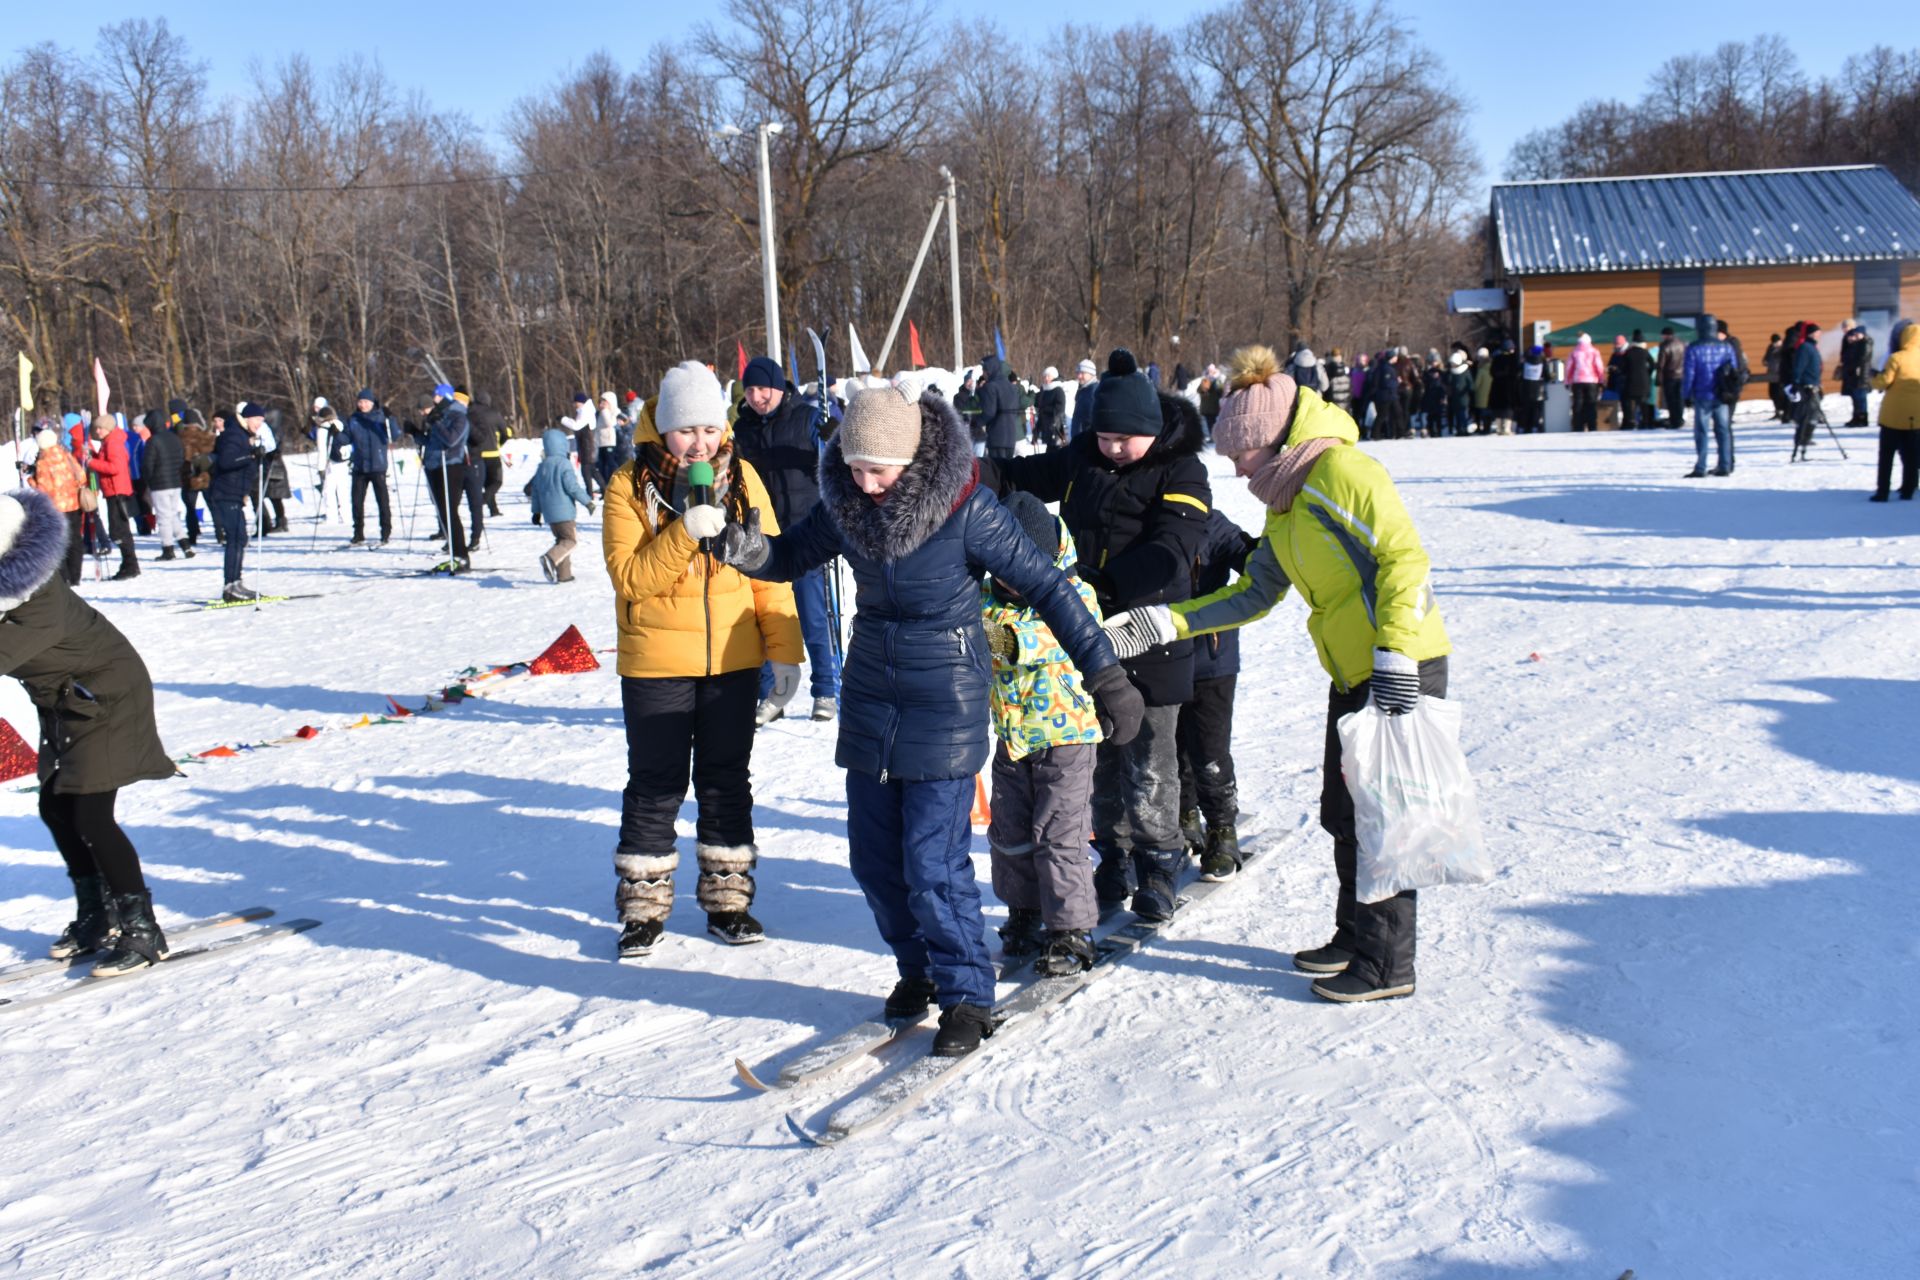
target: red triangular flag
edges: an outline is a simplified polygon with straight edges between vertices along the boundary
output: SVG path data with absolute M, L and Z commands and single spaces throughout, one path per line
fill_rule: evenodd
M 235 757 L 238 753 L 233 748 L 223 745 L 197 754 L 202 758 L 228 758 Z
M 321 731 L 318 727 L 307 725 L 298 729 L 294 736 L 301 739 L 305 739 L 309 740 L 318 736 Z
M 27 743 L 9 721 L 0 720 L 0 782 L 13 780 L 36 772 L 38 761 L 37 751 Z
M 911 367 L 915 368 L 924 367 L 927 363 L 921 349 L 920 340 L 916 325 L 909 318 L 910 357 Z
M 743 343 L 736 339 L 738 375 L 738 379 L 744 380 L 748 358 Z
M 388 706 L 393 715 L 400 717 L 407 717 L 415 713 L 401 706 L 393 697 L 389 696 L 387 699 Z
M 563 634 L 529 665 L 530 674 L 576 673 L 597 670 L 599 663 L 577 626 L 570 625 Z

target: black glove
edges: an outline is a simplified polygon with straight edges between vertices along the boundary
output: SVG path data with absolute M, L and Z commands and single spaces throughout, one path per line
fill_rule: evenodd
M 760 513 L 758 508 L 750 508 L 744 524 L 730 521 L 713 543 L 712 551 L 722 563 L 751 573 L 761 568 L 770 557 L 770 546 L 760 530 Z
M 1375 648 L 1374 665 L 1370 683 L 1370 691 L 1373 704 L 1386 715 L 1400 715 L 1415 710 L 1420 694 L 1418 662 L 1394 651 Z
M 1144 718 L 1145 705 L 1141 695 L 1131 682 L 1122 666 L 1116 663 L 1100 670 L 1085 680 L 1085 686 L 1094 699 L 1098 718 L 1105 741 L 1115 745 L 1123 745 L 1136 737 Z

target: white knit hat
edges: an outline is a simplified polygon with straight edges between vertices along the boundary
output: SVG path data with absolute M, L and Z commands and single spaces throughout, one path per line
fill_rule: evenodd
M 663 377 L 654 414 L 655 425 L 661 433 L 703 426 L 724 428 L 727 424 L 727 404 L 725 395 L 715 374 L 702 363 L 687 360 L 677 365 Z

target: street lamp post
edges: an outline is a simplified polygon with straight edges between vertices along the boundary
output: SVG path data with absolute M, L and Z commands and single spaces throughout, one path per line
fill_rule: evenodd
M 758 153 L 758 196 L 763 275 L 763 294 L 768 353 L 777 364 L 782 361 L 779 321 L 779 312 L 768 138 L 783 132 L 782 124 L 769 122 L 759 125 L 756 130 Z M 736 126 L 729 124 L 716 131 L 719 137 L 740 137 L 744 132 Z

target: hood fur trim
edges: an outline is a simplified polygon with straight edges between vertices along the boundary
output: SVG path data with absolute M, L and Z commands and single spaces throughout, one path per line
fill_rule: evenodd
M 68 523 L 49 497 L 37 490 L 23 489 L 10 494 L 23 506 L 25 518 L 11 547 L 0 555 L 0 614 L 16 608 L 55 575 L 64 559 L 69 535 Z
M 951 404 L 931 390 L 920 398 L 921 436 L 914 457 L 884 502 L 876 503 L 854 485 L 837 434 L 823 451 L 817 474 L 822 500 L 851 550 L 872 561 L 898 561 L 915 551 L 942 526 L 976 485 L 977 463 L 973 455 L 970 434 Z
M 1147 458 L 1163 458 L 1198 454 L 1206 444 L 1204 426 L 1197 406 L 1185 397 L 1160 388 L 1158 394 L 1162 425 L 1160 433 L 1148 452 Z

